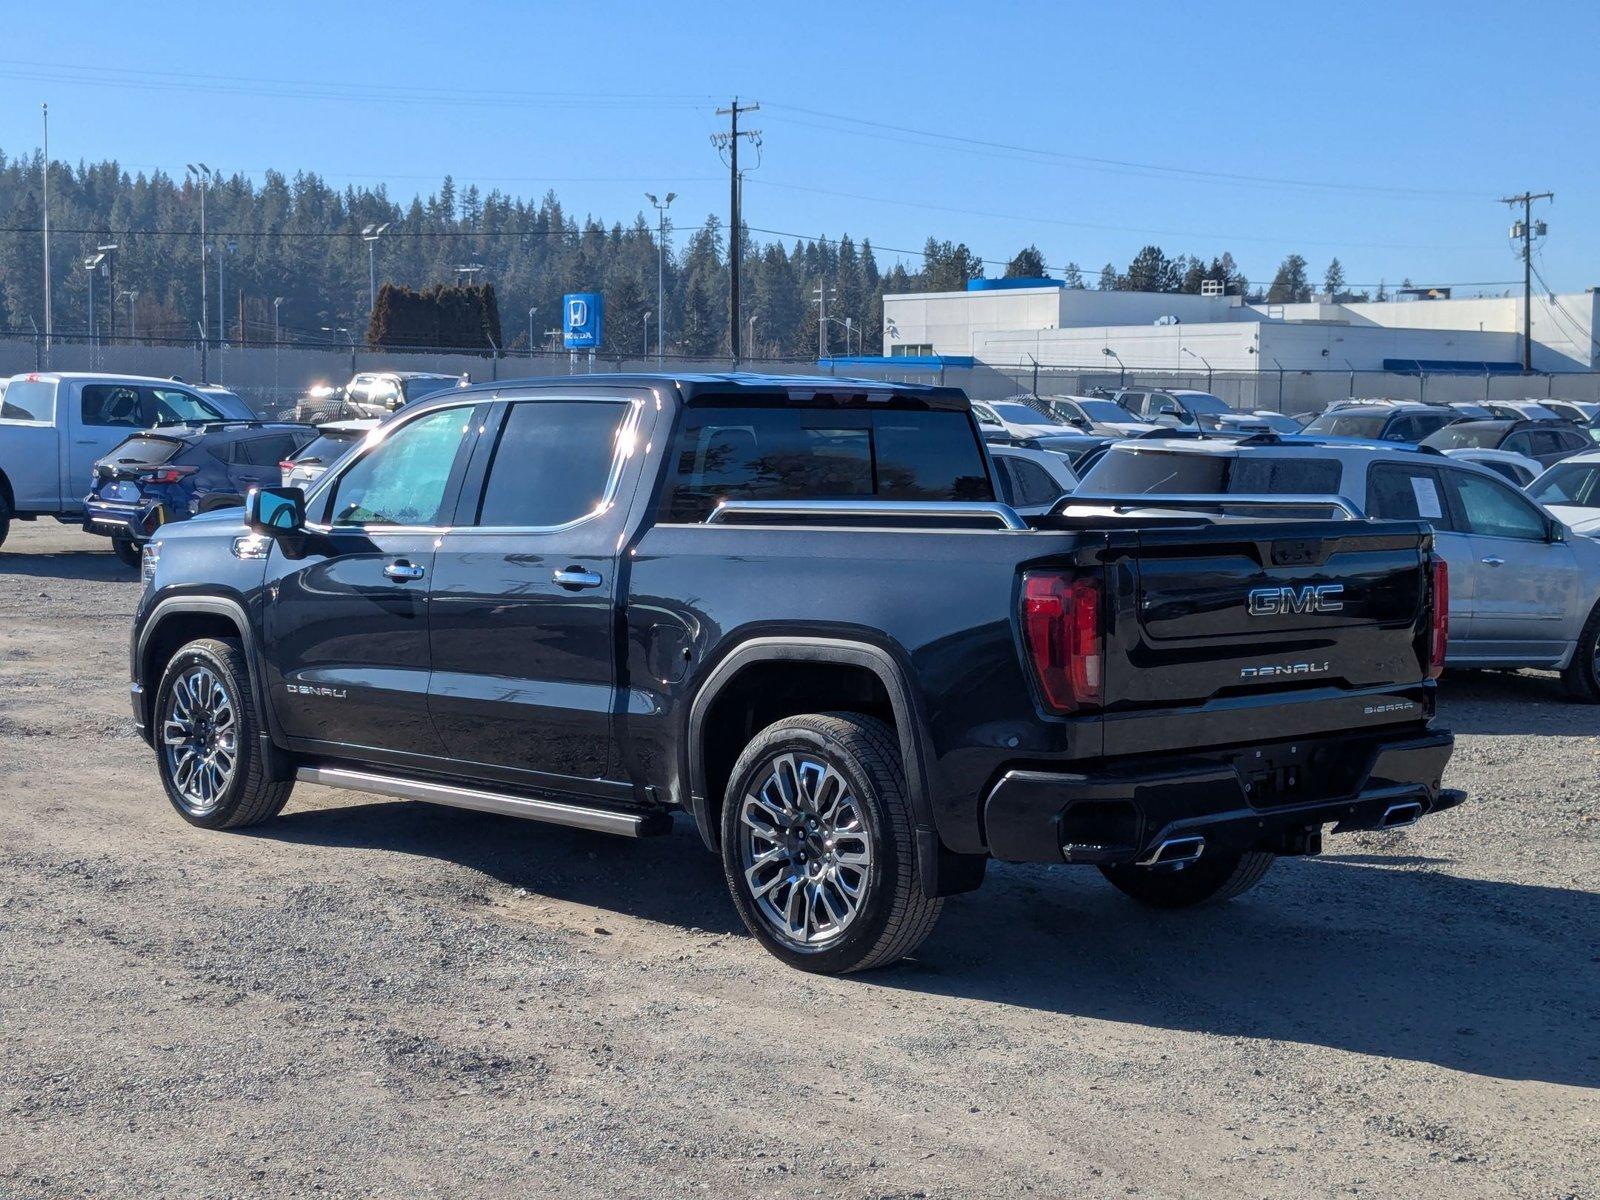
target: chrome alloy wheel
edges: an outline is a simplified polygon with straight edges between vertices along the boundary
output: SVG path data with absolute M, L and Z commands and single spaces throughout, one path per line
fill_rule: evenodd
M 844 776 L 830 764 L 788 752 L 774 758 L 742 800 L 739 821 L 740 861 L 752 898 L 765 925 L 784 942 L 798 949 L 817 950 L 837 940 L 858 916 L 868 896 L 874 851 L 860 804 Z
M 162 719 L 160 738 L 168 780 L 186 809 L 200 816 L 217 806 L 233 779 L 238 763 L 238 711 L 233 699 L 213 668 L 197 663 L 185 669 L 171 685 Z

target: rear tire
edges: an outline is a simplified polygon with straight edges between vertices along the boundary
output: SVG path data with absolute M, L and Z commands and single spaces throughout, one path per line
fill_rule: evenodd
M 239 644 L 209 637 L 188 643 L 166 665 L 156 699 L 153 731 L 159 772 L 167 796 L 182 817 L 191 824 L 208 829 L 236 829 L 276 817 L 288 799 L 294 782 L 269 779 L 259 739 L 263 726 L 251 686 L 248 664 Z
M 9 533 L 12 517 L 12 511 L 10 506 L 3 495 L 0 495 L 0 546 L 4 543 Z
M 1252 850 L 1233 856 L 1202 857 L 1180 869 L 1143 867 L 1124 864 L 1101 866 L 1102 874 L 1118 889 L 1141 903 L 1160 908 L 1177 908 L 1225 902 L 1253 888 L 1271 867 L 1277 856 L 1269 851 Z
M 1564 689 L 1571 699 L 1586 703 L 1600 703 L 1600 604 L 1597 604 L 1582 629 L 1571 661 L 1561 676 Z
M 142 544 L 129 537 L 117 535 L 112 537 L 112 550 L 119 560 L 126 565 L 136 569 L 140 567 L 142 551 Z
M 918 877 L 912 814 L 896 737 L 883 722 L 854 713 L 805 714 L 783 719 L 758 733 L 735 763 L 726 793 L 721 820 L 721 846 L 726 880 L 742 921 L 768 951 L 789 965 L 809 972 L 839 974 L 886 965 L 912 953 L 932 931 L 944 902 L 924 895 Z

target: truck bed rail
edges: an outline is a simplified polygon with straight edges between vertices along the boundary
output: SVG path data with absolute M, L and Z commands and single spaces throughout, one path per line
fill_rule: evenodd
M 852 501 L 809 500 L 764 501 L 738 500 L 719 503 L 706 520 L 707 525 L 775 518 L 788 522 L 822 522 L 829 518 L 850 518 L 881 521 L 904 521 L 928 525 L 953 524 L 986 524 L 1008 531 L 1025 531 L 1032 528 L 1011 506 L 996 502 L 933 501 L 892 501 L 874 500 Z
M 1165 508 L 1202 510 L 1235 507 L 1255 509 L 1318 507 L 1332 509 L 1342 519 L 1360 520 L 1365 516 L 1351 501 L 1337 495 L 1321 494 L 1240 495 L 1228 494 L 1094 494 L 1072 493 L 1062 498 L 1051 510 L 1050 516 L 1060 516 L 1067 508 L 1082 504 L 1110 507 L 1122 511 L 1143 508 Z

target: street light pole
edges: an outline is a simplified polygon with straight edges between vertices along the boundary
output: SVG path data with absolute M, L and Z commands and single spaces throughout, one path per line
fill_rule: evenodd
M 658 368 L 662 367 L 664 360 L 664 266 L 665 226 L 666 212 L 676 197 L 676 193 L 668 192 L 665 201 L 659 201 L 654 194 L 646 193 L 646 197 L 658 211 L 658 301 L 656 313 L 657 321 L 657 348 Z
M 537 306 L 531 306 L 528 310 L 528 355 L 531 359 L 534 354 L 535 327 L 534 322 Z
M 375 252 L 376 244 L 392 223 L 387 222 L 380 224 L 369 224 L 363 227 L 361 232 L 369 250 L 369 317 L 375 310 L 376 283 L 375 278 Z
M 199 325 L 201 336 L 200 344 L 201 362 L 201 383 L 208 382 L 208 357 L 206 329 L 208 304 L 207 291 L 207 259 L 209 252 L 209 244 L 206 231 L 206 194 L 210 171 L 205 163 L 187 164 L 187 172 L 196 177 L 200 190 L 201 291 L 201 309 Z
M 48 133 L 48 103 L 42 105 L 43 133 L 43 169 L 42 173 L 43 215 L 44 316 L 45 320 L 44 349 L 47 365 L 51 349 L 53 329 L 53 312 L 51 286 L 50 243 L 50 213 L 48 175 L 50 164 Z
M 647 360 L 648 356 L 649 334 L 649 322 L 653 313 L 646 311 L 643 317 L 642 326 L 642 358 Z
M 120 293 L 118 298 L 126 297 L 129 303 L 128 336 L 131 344 L 136 340 L 136 317 L 135 304 L 139 294 L 137 290 L 129 289 Z

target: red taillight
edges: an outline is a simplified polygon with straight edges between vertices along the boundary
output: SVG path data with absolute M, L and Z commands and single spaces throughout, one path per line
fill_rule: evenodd
M 191 466 L 181 466 L 179 467 L 165 467 L 141 473 L 139 477 L 140 482 L 155 484 L 174 484 L 189 475 L 194 473 L 198 468 Z
M 295 465 L 294 461 L 290 460 L 280 460 L 279 467 L 281 471 L 290 471 L 294 469 Z
M 1440 558 L 1434 558 L 1432 562 L 1431 582 L 1432 586 L 1429 646 L 1428 678 L 1435 679 L 1442 674 L 1445 664 L 1448 636 L 1449 585 L 1447 562 Z
M 1040 689 L 1049 707 L 1059 713 L 1097 706 L 1103 702 L 1104 644 L 1102 590 L 1098 579 L 1050 572 L 1026 573 L 1023 583 L 1022 619 L 1024 639 Z

